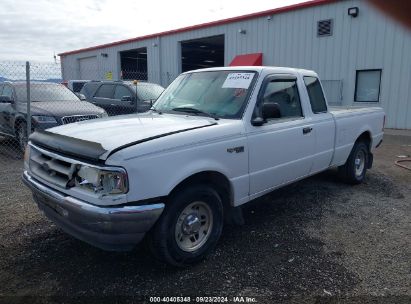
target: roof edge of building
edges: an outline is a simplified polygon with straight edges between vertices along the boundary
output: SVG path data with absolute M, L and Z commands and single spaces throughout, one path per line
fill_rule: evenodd
M 240 21 L 277 14 L 320 5 L 336 2 L 342 0 L 312 0 L 304 2 L 268 10 L 253 13 L 209 22 L 199 24 L 157 33 L 140 36 L 138 37 L 121 40 L 118 41 L 70 51 L 59 53 L 58 56 L 63 57 L 69 55 L 105 48 L 123 44 L 145 40 L 174 34 L 194 30 L 210 27 L 227 24 Z

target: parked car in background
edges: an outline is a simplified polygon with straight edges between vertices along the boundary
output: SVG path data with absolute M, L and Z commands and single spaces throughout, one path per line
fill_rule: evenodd
M 85 96 L 82 94 L 80 92 L 83 87 L 85 83 L 92 81 L 90 80 L 69 80 L 61 83 L 66 86 L 69 89 L 81 100 L 86 100 Z
M 30 86 L 31 106 L 31 124 L 33 130 L 42 130 L 61 125 L 91 119 L 107 116 L 107 114 L 104 110 L 85 101 L 81 101 L 74 93 L 61 84 L 42 82 L 32 82 Z M 24 150 L 27 140 L 27 86 L 26 82 L 5 82 L 0 84 L 0 133 L 14 138 L 18 140 L 20 148 Z
M 65 83 L 68 89 L 69 88 L 72 92 L 76 93 L 80 93 L 81 90 L 86 83 L 92 81 L 90 80 L 69 80 Z
M 92 81 L 85 84 L 80 92 L 85 96 L 86 100 L 106 110 L 110 116 L 116 115 L 145 112 L 149 110 L 154 102 L 160 95 L 164 91 L 163 87 L 157 84 L 145 82 L 138 82 L 135 85 L 133 81 Z

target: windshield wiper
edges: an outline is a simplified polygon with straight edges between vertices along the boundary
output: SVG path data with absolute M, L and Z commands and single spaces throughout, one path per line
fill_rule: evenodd
M 193 108 L 189 107 L 176 107 L 178 108 L 173 108 L 172 111 L 182 112 L 195 114 L 198 115 L 202 115 L 213 118 L 213 119 L 218 120 L 220 118 L 215 115 Z

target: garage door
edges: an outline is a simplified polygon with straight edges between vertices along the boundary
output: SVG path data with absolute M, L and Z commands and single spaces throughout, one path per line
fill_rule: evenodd
M 83 58 L 79 59 L 80 75 L 80 79 L 89 80 L 98 80 L 98 73 L 97 58 L 98 57 L 95 56 L 91 57 Z

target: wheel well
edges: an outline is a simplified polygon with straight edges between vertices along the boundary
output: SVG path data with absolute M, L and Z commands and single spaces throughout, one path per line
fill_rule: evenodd
M 223 174 L 219 172 L 215 171 L 202 171 L 204 172 L 197 173 L 185 179 L 181 182 L 171 191 L 170 196 L 182 189 L 189 186 L 194 184 L 205 183 L 211 185 L 218 193 L 223 201 L 224 207 L 230 207 L 233 200 L 233 195 L 231 185 L 227 177 Z
M 361 141 L 366 143 L 370 151 L 371 149 L 371 141 L 372 141 L 370 132 L 368 131 L 363 132 L 358 138 L 357 137 L 356 143 Z

